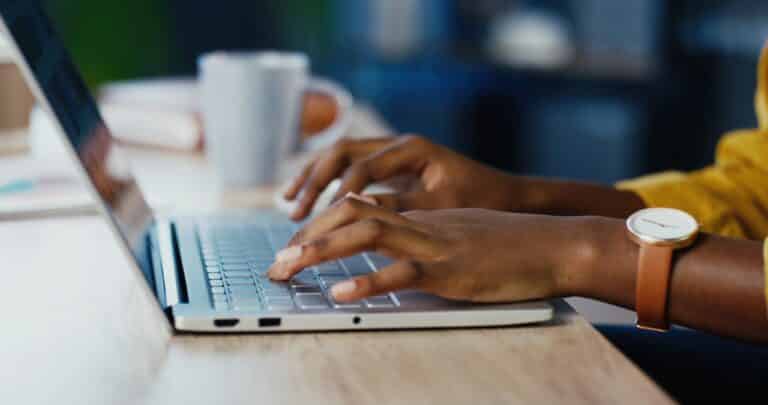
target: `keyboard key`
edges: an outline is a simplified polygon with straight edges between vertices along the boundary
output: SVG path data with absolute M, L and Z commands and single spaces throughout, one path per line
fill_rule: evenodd
M 225 311 L 229 309 L 229 304 L 226 302 L 214 302 L 214 306 L 215 310 L 220 311 Z
M 320 288 L 320 281 L 312 274 L 299 274 L 292 279 L 289 283 L 292 286 L 311 287 Z
M 241 265 L 247 267 L 248 263 L 246 259 L 240 258 L 234 259 L 230 259 L 222 258 L 221 261 L 222 265 L 226 266 L 227 265 Z
M 322 290 L 320 286 L 318 285 L 296 284 L 293 284 L 292 289 L 297 293 L 320 293 Z
M 342 264 L 350 275 L 355 276 L 365 275 L 371 273 L 373 270 L 367 260 L 362 256 L 358 255 L 358 256 L 349 257 L 341 260 Z
M 229 279 L 230 278 L 251 278 L 251 272 L 247 270 L 245 271 L 229 271 L 225 270 L 224 272 L 225 278 Z
M 332 305 L 334 308 L 339 309 L 355 309 L 360 308 L 364 305 L 361 301 L 349 303 L 343 303 L 334 301 L 336 300 L 331 299 Z
M 346 276 L 347 274 L 343 268 L 339 264 L 336 260 L 331 262 L 327 262 L 315 266 L 315 271 L 319 276 L 328 275 L 342 276 Z
M 290 297 L 290 290 L 287 288 L 283 289 L 279 289 L 269 288 L 270 289 L 266 289 L 262 290 L 263 295 L 266 297 Z
M 270 233 L 269 234 L 272 247 L 275 251 L 279 251 L 285 247 L 293 236 L 293 231 L 286 232 L 274 229 L 270 229 Z
M 322 294 L 296 294 L 296 302 L 300 308 L 305 309 L 321 309 L 328 308 L 328 302 Z
M 259 311 L 263 310 L 264 306 L 260 301 L 246 301 L 242 302 L 233 302 L 233 309 L 237 311 Z
M 234 302 L 247 302 L 256 301 L 260 302 L 263 301 L 262 297 L 257 293 L 253 294 L 245 293 L 242 294 L 238 293 L 239 294 L 235 294 L 231 295 L 231 301 Z
M 325 288 L 329 289 L 334 285 L 343 281 L 345 281 L 349 279 L 349 277 L 345 275 L 343 276 L 320 276 L 319 278 L 321 282 Z
M 219 252 L 219 257 L 220 261 L 224 261 L 231 262 L 238 261 L 249 255 L 247 250 L 225 250 Z
M 223 284 L 225 283 L 221 280 L 210 280 L 210 285 L 213 287 L 217 287 L 225 285 Z
M 271 266 L 274 262 L 274 254 L 271 249 L 269 251 L 261 253 L 255 254 L 250 260 L 250 266 Z
M 267 305 L 267 309 L 271 311 L 287 311 L 295 309 L 293 303 L 287 304 L 288 305 L 280 304 L 276 304 L 270 303 L 268 304 Z
M 222 277 L 220 273 L 208 273 L 208 276 L 210 280 L 220 280 Z
M 246 271 L 250 270 L 250 268 L 248 264 L 225 264 L 222 266 L 224 271 Z
M 293 301 L 291 297 L 290 296 L 284 297 L 272 297 L 266 296 L 265 300 L 268 306 L 273 305 L 277 305 L 288 306 L 293 307 Z
M 206 270 L 208 273 L 218 273 L 221 271 L 219 267 L 220 266 L 208 266 L 207 265 Z
M 234 295 L 238 295 L 240 296 L 247 295 L 259 295 L 259 291 L 255 287 L 254 285 L 231 285 L 226 288 Z
M 394 263 L 391 259 L 389 259 L 384 256 L 374 253 L 368 253 L 365 254 L 377 270 L 390 265 Z
M 368 298 L 365 300 L 368 307 L 373 308 L 390 308 L 395 306 L 388 295 L 386 296 L 377 296 Z
M 225 289 L 226 288 L 217 286 L 218 287 L 211 287 L 211 291 L 215 294 L 223 294 L 225 293 Z
M 252 278 L 227 278 L 226 280 L 226 284 L 233 286 L 254 286 L 255 284 Z

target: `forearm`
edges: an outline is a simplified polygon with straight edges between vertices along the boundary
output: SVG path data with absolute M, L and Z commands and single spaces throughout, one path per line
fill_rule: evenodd
M 758 242 L 723 238 L 706 234 L 701 235 L 693 247 L 676 253 L 670 283 L 668 311 L 670 322 L 722 335 L 737 337 L 744 339 L 768 342 L 768 320 L 766 312 L 762 251 L 762 244 Z M 625 227 L 622 221 L 607 219 L 590 218 L 592 239 L 589 245 L 593 250 L 591 257 L 592 265 L 579 270 L 582 274 L 572 276 L 573 293 L 633 309 L 635 305 L 635 287 L 639 247 L 625 235 Z
M 602 185 L 571 181 L 527 177 L 522 179 L 525 191 L 521 211 L 525 212 L 558 215 L 591 215 L 618 218 L 624 218 L 636 211 L 645 207 L 643 200 L 633 192 L 618 190 L 612 187 Z

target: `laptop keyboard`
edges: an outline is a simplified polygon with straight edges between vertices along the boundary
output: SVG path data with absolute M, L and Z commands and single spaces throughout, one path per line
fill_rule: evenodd
M 328 262 L 305 269 L 288 282 L 272 282 L 266 274 L 274 259 L 275 253 L 287 245 L 295 230 L 292 225 L 224 224 L 199 224 L 198 231 L 201 251 L 209 284 L 212 302 L 215 309 L 221 311 L 295 312 L 337 309 L 363 310 L 398 307 L 397 297 L 393 294 L 381 295 L 353 303 L 335 302 L 329 292 L 334 284 L 352 277 L 368 274 L 390 263 L 389 259 L 370 253 Z

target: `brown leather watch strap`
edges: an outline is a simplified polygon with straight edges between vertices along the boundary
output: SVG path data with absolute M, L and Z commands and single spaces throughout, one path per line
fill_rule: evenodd
M 667 306 L 673 250 L 671 246 L 640 245 L 638 270 L 636 284 L 636 299 L 637 327 L 659 331 L 666 331 L 669 327 L 667 312 Z

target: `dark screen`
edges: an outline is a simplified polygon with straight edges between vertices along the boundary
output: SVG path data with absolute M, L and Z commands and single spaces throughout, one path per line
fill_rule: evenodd
M 131 174 L 130 167 L 119 146 L 104 123 L 95 102 L 62 42 L 54 30 L 50 20 L 38 2 L 34 0 L 0 0 L 0 14 L 11 37 L 34 79 L 30 87 L 39 89 L 44 99 L 38 101 L 54 115 L 87 172 L 91 181 L 109 212 L 110 217 L 139 264 L 152 287 L 152 274 L 147 257 L 147 232 L 152 222 L 152 214 Z

